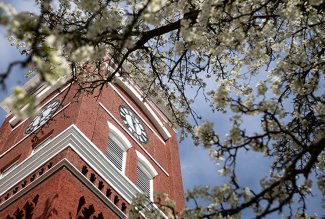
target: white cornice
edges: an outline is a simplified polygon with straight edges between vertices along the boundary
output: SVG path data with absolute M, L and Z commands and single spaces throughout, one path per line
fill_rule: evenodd
M 72 125 L 49 142 L 37 152 L 19 164 L 15 169 L 15 171 L 10 172 L 0 180 L 0 195 L 4 194 L 9 190 L 17 183 L 42 166 L 66 148 L 70 147 L 104 180 L 129 203 L 130 203 L 137 193 L 142 193 L 135 185 L 113 165 L 105 156 L 75 125 Z
M 106 182 L 125 200 L 130 204 L 132 200 L 141 190 L 116 168 L 94 144 L 73 124 L 54 138 L 46 143 L 42 148 L 25 160 L 17 165 L 14 171 L 9 172 L 7 175 L 0 179 L 0 196 L 3 195 L 15 186 L 19 182 L 27 177 L 48 162 L 58 154 L 69 147 L 75 152 Z M 71 172 L 89 188 L 102 200 L 108 205 L 111 206 L 111 204 L 107 202 L 107 198 L 83 176 L 84 175 L 67 160 L 65 159 L 57 164 L 57 169 L 62 165 L 66 166 Z M 15 200 L 44 180 L 55 172 L 55 168 L 53 167 L 47 172 L 41 176 L 0 205 L 0 210 L 4 208 L 11 200 Z M 126 218 L 125 214 L 117 208 L 113 206 L 112 209 L 122 217 L 120 218 Z M 162 214 L 163 218 L 168 218 L 160 211 L 156 205 L 152 205 Z

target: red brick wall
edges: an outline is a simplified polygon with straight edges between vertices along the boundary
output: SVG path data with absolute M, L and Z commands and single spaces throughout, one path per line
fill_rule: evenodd
M 56 218 L 60 219 L 67 218 L 76 218 L 78 206 L 80 197 L 84 197 L 85 203 L 81 209 L 84 207 L 89 207 L 89 205 L 93 205 L 95 211 L 93 215 L 97 216 L 101 212 L 105 219 L 112 218 L 120 218 L 111 210 L 77 179 L 73 175 L 73 174 L 64 167 L 43 182 L 2 211 L 0 213 L 0 218 L 6 218 L 8 215 L 13 217 L 18 208 L 24 211 L 24 206 L 27 201 L 31 203 L 36 196 L 39 196 L 33 211 L 33 218 Z
M 110 184 L 106 183 L 92 168 L 88 166 L 86 162 L 69 147 L 58 154 L 53 158 L 35 171 L 30 173 L 27 177 L 18 182 L 14 185 L 12 185 L 11 189 L 4 194 L 0 197 L 0 204 L 4 203 L 7 200 L 11 198 L 17 194 L 28 186 L 36 181 L 42 176 L 46 174 L 52 168 L 65 158 L 85 177 L 90 184 L 92 188 L 96 188 L 100 189 L 101 193 L 113 202 L 116 195 L 120 201 L 118 203 L 114 203 L 119 209 L 123 209 L 122 208 L 123 203 L 126 207 L 125 212 L 127 213 L 129 210 L 129 205 L 125 199 L 112 188 Z M 32 192 L 29 196 L 29 192 L 24 199 L 31 199 L 34 194 Z M 86 168 L 87 172 L 83 172 L 83 168 Z M 94 180 L 91 180 L 92 176 L 95 176 Z M 49 190 L 56 188 L 48 187 Z M 111 192 L 108 195 L 108 189 Z M 2 210 L 7 212 L 7 209 Z M 98 185 L 102 184 L 101 187 Z M 18 205 L 14 203 L 13 205 Z
M 122 104 L 127 105 L 110 86 L 104 88 L 98 101 L 92 96 L 82 94 L 78 100 L 74 97 L 77 88 L 73 86 L 66 97 L 66 92 L 61 93 L 57 98 L 61 98 L 65 97 L 63 105 L 70 103 L 70 105 L 57 115 L 45 125 L 18 144 L 16 143 L 25 137 L 24 131 L 26 127 L 33 118 L 32 117 L 25 121 L 17 124 L 18 128 L 14 129 L 9 125 L 10 116 L 5 120 L 0 130 L 0 153 L 2 154 L 14 145 L 17 144 L 13 149 L 0 158 L 0 170 L 6 167 L 17 157 L 20 163 L 31 154 L 33 146 L 48 136 L 54 137 L 72 124 L 76 124 L 81 131 L 105 154 L 108 135 L 108 121 L 121 130 L 131 143 L 133 147 L 128 150 L 127 157 L 125 175 L 136 185 L 136 174 L 137 156 L 135 150 L 143 154 L 150 162 L 159 174 L 154 179 L 154 192 L 168 193 L 170 198 L 176 200 L 178 212 L 184 207 L 184 199 L 176 134 L 172 128 L 167 125 L 165 125 L 172 137 L 164 143 L 143 123 L 149 138 L 149 143 L 142 145 L 159 164 L 168 172 L 169 176 L 164 173 L 139 146 L 128 133 L 124 131 L 114 119 L 108 114 L 104 110 L 99 104 L 100 102 L 111 112 L 121 125 L 123 124 L 117 108 Z M 122 94 L 132 106 L 153 129 L 159 135 L 158 131 L 149 119 L 132 99 L 125 92 L 121 92 Z M 48 182 L 41 186 L 47 195 L 47 190 L 51 191 L 52 187 Z M 9 208 L 15 209 L 21 205 L 24 199 L 20 199 L 18 202 Z M 41 105 L 58 93 L 55 91 L 48 98 L 42 101 Z M 48 199 L 55 198 L 49 191 Z M 57 184 L 59 179 L 55 179 L 54 187 L 59 185 Z M 73 177 L 69 176 L 69 180 L 73 181 Z M 31 198 L 34 193 L 32 193 L 27 197 Z M 60 175 L 57 175 L 58 178 L 64 178 Z M 76 201 L 76 197 L 70 201 Z M 59 201 L 59 198 L 54 199 Z

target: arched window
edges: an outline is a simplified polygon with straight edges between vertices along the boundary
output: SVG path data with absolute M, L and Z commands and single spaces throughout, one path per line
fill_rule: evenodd
M 125 171 L 126 155 L 126 151 L 133 146 L 131 144 L 128 140 L 122 133 L 121 131 L 117 129 L 114 125 L 108 122 L 109 132 L 109 134 L 107 144 L 106 156 L 113 164 L 116 167 L 122 172 L 124 173 Z
M 154 168 L 150 163 L 140 152 L 136 151 L 137 157 L 138 157 L 137 170 L 137 185 L 140 189 L 142 191 L 147 195 L 150 200 L 153 200 L 153 178 L 158 175 L 157 171 Z

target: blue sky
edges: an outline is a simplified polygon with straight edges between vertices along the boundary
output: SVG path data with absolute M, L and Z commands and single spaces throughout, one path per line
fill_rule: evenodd
M 182 170 L 184 189 L 186 191 L 198 185 L 219 185 L 225 183 L 226 179 L 220 176 L 217 171 L 222 167 L 215 165 L 209 156 L 207 151 L 201 147 L 194 146 L 193 141 L 189 138 L 181 142 L 179 146 Z M 238 161 L 238 178 L 243 184 L 253 188 L 259 188 L 259 179 L 263 176 L 267 176 L 270 164 L 270 160 L 265 159 L 264 157 L 256 153 L 251 153 L 241 152 Z M 215 130 L 222 136 L 229 130 L 230 124 L 228 118 L 221 114 L 212 114 L 208 104 L 202 104 L 203 100 L 198 100 L 195 104 L 196 110 L 201 114 L 205 115 L 205 118 L 214 123 Z M 17 49 L 9 45 L 5 35 L 5 30 L 0 27 L 0 72 L 4 71 L 10 61 L 22 59 Z M 17 85 L 21 85 L 27 80 L 24 76 L 27 69 L 15 68 L 6 82 L 6 89 L 0 89 L 0 101 L 10 94 L 12 89 Z M 14 6 L 18 11 L 27 10 L 35 10 L 35 6 L 32 0 L 18 0 L 12 1 L 8 0 L 8 2 Z M 321 196 L 316 188 L 315 197 L 309 200 L 310 206 L 309 213 L 316 212 L 320 215 L 323 210 L 321 207 Z M 259 123 L 258 118 L 249 121 L 248 129 L 253 130 L 259 127 Z M 5 113 L 1 108 L 0 113 L 0 121 L 1 125 L 5 117 Z M 251 216 L 250 212 L 244 212 L 243 214 L 245 218 L 250 218 Z M 268 218 L 279 218 L 279 215 L 273 215 Z

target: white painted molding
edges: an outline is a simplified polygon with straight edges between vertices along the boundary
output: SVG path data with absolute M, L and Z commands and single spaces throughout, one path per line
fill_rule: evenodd
M 131 148 L 132 146 L 132 144 L 130 142 L 122 132 L 112 124 L 113 123 L 108 122 L 109 134 L 109 138 L 111 138 L 117 145 L 119 147 L 123 150 L 122 170 L 122 173 L 125 174 L 126 163 L 127 155 L 127 150 Z
M 151 164 L 140 152 L 136 150 L 136 152 L 138 160 L 137 164 L 140 169 L 150 178 L 150 198 L 151 201 L 154 201 L 153 192 L 154 192 L 153 179 L 153 178 L 159 174 L 157 172 Z
M 1 170 L 0 174 L 0 178 L 2 178 L 6 175 L 12 171 L 17 167 L 18 163 L 18 159 L 17 158 L 14 162 L 7 167 L 5 169 Z
M 9 124 L 13 127 L 20 121 L 22 120 L 17 116 L 15 116 L 13 117 L 9 120 Z
M 123 81 L 120 77 L 116 77 L 116 83 L 136 102 L 149 118 L 153 123 L 161 135 L 163 136 L 164 140 L 168 140 L 171 136 L 171 135 L 166 128 L 159 118 L 151 108 L 143 99 L 137 90 L 133 88 L 130 82 Z
M 62 151 L 69 147 L 73 149 L 91 168 L 117 192 L 129 203 L 130 203 L 137 193 L 142 192 L 135 185 L 113 165 L 106 157 L 75 125 L 72 125 L 60 134 L 48 142 L 39 151 L 22 162 L 18 164 L 14 171 L 7 174 L 7 175 L 0 179 L 0 195 L 2 195 L 12 188 L 15 184 L 25 178 L 31 173 L 36 170 Z
M 138 151 L 136 149 L 136 155 L 137 153 L 138 160 L 147 171 L 148 172 L 150 173 L 150 177 L 153 178 L 158 175 L 158 173 L 148 160 L 146 159 L 144 155 L 143 155 Z
M 142 192 L 139 188 L 117 169 L 95 145 L 73 124 L 54 138 L 47 142 L 45 144 L 42 148 L 19 164 L 15 167 L 15 171 L 10 172 L 0 179 L 0 196 L 4 195 L 7 192 L 15 187 L 17 183 L 21 181 L 47 163 L 58 154 L 69 147 L 80 156 L 82 160 L 86 162 L 89 166 L 122 197 L 130 204 L 132 200 L 137 194 Z M 0 211 L 12 202 L 22 196 L 58 170 L 54 167 L 60 168 L 61 166 L 65 166 L 80 180 L 108 205 L 110 206 L 107 199 L 87 178 L 67 160 L 63 158 L 63 160 L 51 168 L 51 169 L 4 202 L 0 206 Z M 124 213 L 118 209 L 117 213 L 123 218 L 127 218 Z M 163 217 L 167 218 L 161 211 Z
M 132 147 L 132 145 L 125 135 L 117 128 L 111 123 L 109 122 L 108 121 L 109 133 L 110 131 L 109 135 L 111 135 L 111 131 L 113 133 L 113 137 L 117 138 L 118 141 L 121 141 L 117 143 L 119 144 L 119 145 L 123 147 L 121 148 L 125 151 L 129 150 L 128 149 Z

